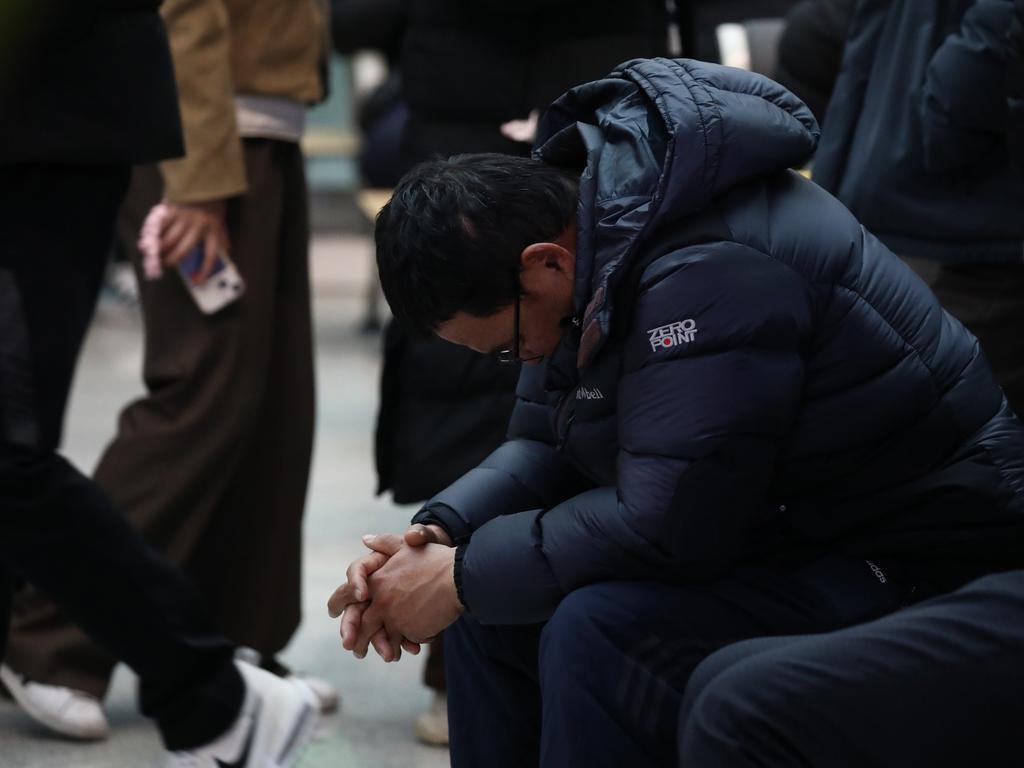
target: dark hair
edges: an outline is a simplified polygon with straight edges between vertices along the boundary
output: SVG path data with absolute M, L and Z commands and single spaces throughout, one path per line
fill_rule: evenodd
M 378 215 L 375 229 L 377 264 L 385 296 L 396 318 L 427 334 L 460 311 L 476 316 L 486 316 L 513 302 L 520 288 L 518 278 L 520 254 L 529 244 L 555 239 L 570 225 L 576 209 L 578 179 L 564 171 L 537 160 L 501 154 L 475 154 L 428 161 L 413 168 L 398 184 L 390 201 Z

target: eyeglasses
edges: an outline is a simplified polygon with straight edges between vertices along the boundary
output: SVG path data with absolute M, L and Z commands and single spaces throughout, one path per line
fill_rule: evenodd
M 499 350 L 495 353 L 498 362 L 505 364 L 512 364 L 521 362 L 519 345 L 520 333 L 520 295 L 517 287 L 517 290 L 514 301 L 513 340 L 513 348 Z

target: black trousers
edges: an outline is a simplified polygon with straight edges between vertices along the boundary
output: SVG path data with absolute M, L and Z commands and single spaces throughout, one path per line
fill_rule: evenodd
M 93 312 L 118 208 L 128 184 L 129 168 L 110 167 L 22 165 L 0 168 L 0 453 L 0 608 L 8 608 L 11 577 L 30 583 L 47 593 L 96 640 L 139 674 L 141 711 L 156 719 L 167 747 L 173 751 L 198 746 L 221 735 L 238 715 L 245 687 L 233 663 L 233 647 L 213 630 L 194 588 L 147 546 L 95 484 L 57 454 L 65 407 L 77 357 Z M 7 613 L 0 615 L 0 637 L 6 637 Z
M 247 284 L 244 299 L 210 316 L 201 313 L 176 274 L 152 282 L 142 279 L 141 254 L 133 253 L 139 277 L 145 336 L 143 375 L 148 392 L 121 412 L 117 432 L 98 463 L 93 478 L 146 541 L 182 570 L 200 590 L 219 627 L 233 642 L 256 649 L 268 663 L 287 645 L 300 621 L 301 531 L 313 437 L 315 399 L 307 249 L 309 240 L 303 158 L 297 144 L 248 138 L 243 143 L 248 189 L 228 204 L 227 222 L 234 261 Z M 49 599 L 28 588 L 15 599 L 7 665 L 36 681 L 79 689 L 103 698 L 116 661 L 92 642 Z M 162 198 L 162 184 L 157 167 L 136 169 L 126 208 L 138 209 L 130 224 L 121 220 L 122 240 L 136 237 L 146 212 Z
M 687 690 L 680 720 L 680 766 L 686 768 L 802 766 L 855 767 L 911 766 L 1011 768 L 1024 764 L 1024 573 L 1019 571 L 982 578 L 947 596 L 936 598 L 870 623 L 829 634 L 799 638 L 767 638 L 738 643 L 714 654 L 695 671 Z
M 882 582 L 866 561 L 831 555 L 801 568 L 746 567 L 723 581 L 688 587 L 642 582 L 608 582 L 586 586 L 567 595 L 547 624 L 536 626 L 483 626 L 466 614 L 445 632 L 452 768 L 519 768 L 674 767 L 678 763 L 677 733 L 682 695 L 691 672 L 705 657 L 728 643 L 757 636 L 819 632 L 874 618 L 897 609 L 907 600 L 911 587 L 889 578 Z

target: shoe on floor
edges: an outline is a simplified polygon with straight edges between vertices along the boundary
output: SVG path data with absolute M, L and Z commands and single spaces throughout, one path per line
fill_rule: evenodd
M 434 746 L 445 746 L 449 745 L 447 698 L 445 693 L 435 693 L 430 709 L 422 713 L 417 717 L 415 725 L 415 732 L 421 742 Z
M 302 681 L 311 689 L 319 704 L 319 713 L 324 714 L 334 712 L 339 708 L 340 696 L 336 687 L 325 679 L 300 672 L 296 672 L 287 677 Z
M 317 719 L 318 703 L 311 689 L 301 680 L 282 678 L 244 662 L 235 661 L 246 685 L 246 694 L 241 713 L 226 733 L 213 742 L 191 751 L 169 753 L 167 768 L 289 768 L 295 765 L 311 738 Z
M 109 726 L 100 701 L 88 693 L 65 687 L 38 683 L 29 681 L 6 665 L 0 665 L 0 679 L 21 709 L 36 721 L 60 735 L 79 740 L 97 740 L 106 738 L 109 734 Z
M 293 672 L 275 657 L 264 660 L 261 654 L 251 647 L 239 646 L 235 652 L 235 659 L 264 669 L 280 677 L 288 678 L 293 677 L 305 682 L 313 692 L 319 703 L 319 710 L 321 714 L 331 713 L 338 709 L 340 701 L 339 693 L 336 687 L 325 679 L 317 677 L 301 672 Z

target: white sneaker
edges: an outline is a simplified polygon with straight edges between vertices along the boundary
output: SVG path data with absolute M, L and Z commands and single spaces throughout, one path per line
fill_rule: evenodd
M 317 718 L 318 703 L 311 689 L 301 680 L 281 678 L 244 662 L 235 661 L 246 685 L 246 696 L 240 715 L 227 732 L 213 742 L 192 751 L 169 753 L 167 768 L 292 768 L 310 740 Z
M 319 704 L 319 713 L 324 714 L 334 712 L 339 708 L 340 696 L 336 687 L 324 679 L 301 672 L 290 674 L 288 678 L 297 679 L 303 682 L 311 689 Z
M 100 701 L 88 693 L 66 687 L 30 682 L 6 665 L 0 665 L 0 679 L 23 711 L 35 720 L 56 733 L 78 740 L 96 740 L 106 738 L 109 734 L 109 726 Z
M 447 746 L 449 742 L 448 721 L 447 698 L 445 693 L 435 693 L 430 709 L 420 714 L 416 719 L 415 728 L 416 735 L 422 742 L 434 746 Z
M 340 701 L 340 696 L 337 688 L 325 679 L 312 676 L 302 672 L 296 672 L 285 675 L 290 678 L 296 678 L 306 683 L 313 692 L 319 703 L 319 712 L 324 715 L 338 709 Z M 238 646 L 235 652 L 235 659 L 262 668 L 262 655 L 255 649 L 245 646 Z M 287 668 L 274 661 L 273 668 L 287 672 Z

